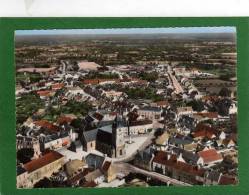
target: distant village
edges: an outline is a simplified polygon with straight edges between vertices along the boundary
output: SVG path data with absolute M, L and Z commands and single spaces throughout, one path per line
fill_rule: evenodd
M 181 43 L 193 59 L 203 59 L 198 62 L 183 63 L 181 52 L 175 48 L 174 53 L 160 52 L 155 54 L 165 57 L 152 57 L 152 60 L 144 55 L 146 48 L 128 52 L 133 61 L 128 64 L 118 63 L 118 51 L 106 54 L 95 52 L 93 57 L 85 53 L 81 46 L 61 44 L 55 46 L 41 45 L 34 46 L 24 45 L 16 48 L 16 145 L 17 156 L 16 167 L 16 188 L 82 187 L 117 187 L 150 186 L 237 185 L 238 181 L 237 99 L 237 92 L 236 75 L 230 74 L 236 71 L 236 52 L 223 50 L 219 53 L 212 54 L 214 49 L 219 46 L 233 48 L 233 42 L 202 41 L 200 47 L 191 42 Z M 222 75 L 215 70 L 225 66 L 230 68 L 227 75 Z M 207 71 L 200 68 L 202 63 L 208 66 Z M 205 48 L 206 52 L 198 53 L 199 48 Z M 94 41 L 87 46 L 94 49 Z M 93 59 L 100 57 L 103 61 Z M 49 64 L 44 67 L 39 64 Z

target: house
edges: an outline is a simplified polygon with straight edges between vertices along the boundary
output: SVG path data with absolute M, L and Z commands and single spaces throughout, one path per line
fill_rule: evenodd
M 19 188 L 24 188 L 28 187 L 28 173 L 22 166 L 18 165 L 17 168 L 16 184 L 16 187 Z
M 124 134 L 125 136 L 129 135 L 133 135 L 144 134 L 148 132 L 148 131 L 153 129 L 153 122 L 151 120 L 145 119 L 143 120 L 138 120 L 129 122 L 126 128 L 124 130 L 123 128 Z
M 85 162 L 81 160 L 77 159 L 73 159 L 75 160 L 70 160 L 64 165 L 64 169 L 66 173 L 66 174 L 69 179 L 75 176 L 79 173 L 83 171 L 85 164 Z
M 201 139 L 206 138 L 210 140 L 216 138 L 216 131 L 211 125 L 202 123 L 198 123 L 196 127 L 194 132 L 192 132 L 192 137 L 193 135 L 194 140 L 203 140 Z
M 87 155 L 84 160 L 85 160 L 85 161 L 89 168 L 96 169 L 100 169 L 103 165 L 104 160 L 105 162 L 105 157 L 103 156 L 98 155 L 91 153 Z
M 198 156 L 199 155 L 193 152 L 190 152 L 180 148 L 174 148 L 172 149 L 173 153 L 177 155 L 177 160 L 183 162 L 187 163 L 191 165 L 196 166 L 198 163 L 198 161 L 200 157 Z
M 134 161 L 134 165 L 143 169 L 151 171 L 152 169 L 152 161 L 154 157 L 154 152 L 155 152 L 153 148 L 150 147 L 146 148 L 146 149 L 142 151 L 138 151 L 138 152 L 135 156 Z
M 193 139 L 190 137 L 184 136 L 177 134 L 179 135 L 177 135 L 174 137 L 170 137 L 168 141 L 169 146 L 177 147 L 180 148 L 184 149 L 185 145 L 188 145 L 193 143 Z
M 23 165 L 23 167 L 28 173 L 28 186 L 31 187 L 38 181 L 44 178 L 45 177 L 50 177 L 53 173 L 58 171 L 64 165 L 65 157 L 59 153 L 55 151 L 49 151 L 42 156 L 27 163 Z
M 219 183 L 219 185 L 236 185 L 238 182 L 236 177 L 226 175 L 222 175 L 220 178 Z
M 179 117 L 181 115 L 189 115 L 193 113 L 193 111 L 192 107 L 178 107 L 176 110 L 177 116 Z
M 92 129 L 94 130 L 84 131 L 83 134 L 82 138 L 83 146 L 83 150 L 87 152 L 92 151 L 90 150 L 95 150 L 96 148 L 96 141 L 98 129 Z
M 169 105 L 168 101 L 164 100 L 163 101 L 159 101 L 151 103 L 151 106 L 154 107 L 165 108 L 169 106 Z
M 213 171 L 208 171 L 206 174 L 205 181 L 205 185 L 218 185 L 221 177 L 222 176 L 222 172 L 221 174 L 220 172 L 216 170 L 211 170 Z
M 40 155 L 41 154 L 40 147 L 39 139 L 35 138 L 36 137 L 25 136 L 17 135 L 16 138 L 16 150 L 19 150 L 23 148 L 32 148 L 34 150 L 34 154 L 33 158 L 38 158 Z
M 86 174 L 84 178 L 86 182 L 96 182 L 94 183 L 98 184 L 102 183 L 105 179 L 104 175 L 101 171 L 100 169 L 97 169 L 93 170 L 94 171 L 87 173 L 89 174 Z
M 222 140 L 222 142 L 220 146 L 226 147 L 227 148 L 231 148 L 236 146 L 235 142 L 231 139 L 227 138 L 227 139 Z
M 156 150 L 166 150 L 166 149 L 168 145 L 168 141 L 170 136 L 168 132 L 164 132 L 164 133 L 156 138 L 154 146 L 155 146 Z
M 114 167 L 113 166 L 111 161 L 105 161 L 101 169 L 102 172 L 104 173 L 105 179 L 108 183 L 114 180 L 115 178 L 116 180 L 116 171 Z
M 51 85 L 51 89 L 53 90 L 57 90 L 61 89 L 66 85 L 63 83 L 55 83 Z
M 137 110 L 137 113 L 144 118 L 154 121 L 158 121 L 162 119 L 161 115 L 162 113 L 162 109 L 157 107 L 153 107 L 145 106 L 146 107 L 142 107 Z
M 50 90 L 43 90 L 41 91 L 37 91 L 37 93 L 41 99 L 47 99 L 53 96 L 54 96 L 55 92 Z
M 198 161 L 198 164 L 202 166 L 211 166 L 217 164 L 215 163 L 219 163 L 223 161 L 223 159 L 222 155 L 218 153 L 215 149 L 205 149 L 207 150 L 203 149 L 205 150 L 198 152 L 198 154 L 200 158 Z
M 184 162 L 180 161 L 177 160 L 177 155 L 168 153 L 163 151 L 159 151 L 155 156 L 152 162 L 152 170 L 154 171 L 170 177 L 190 184 L 203 184 L 204 180 L 204 178 L 205 170 L 196 166 L 191 165 Z
M 73 177 L 68 177 L 67 182 L 68 185 L 73 187 L 75 186 L 79 186 L 80 184 L 85 182 L 85 177 L 89 172 L 93 171 L 93 169 L 85 168 L 84 167 L 83 171 L 79 171 L 72 176 Z

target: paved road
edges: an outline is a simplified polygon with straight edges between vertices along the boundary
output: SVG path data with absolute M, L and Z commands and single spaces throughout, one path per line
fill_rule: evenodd
M 118 171 L 123 173 L 127 175 L 130 172 L 134 172 L 143 174 L 149 177 L 154 178 L 167 183 L 170 183 L 176 186 L 193 186 L 189 184 L 175 179 L 169 177 L 155 172 L 151 172 L 143 169 L 141 169 L 132 165 L 128 163 L 122 162 L 115 162 L 114 165 L 117 170 Z
M 183 90 L 181 86 L 174 75 L 171 74 L 173 73 L 168 73 L 174 87 L 177 94 L 182 93 L 183 93 Z

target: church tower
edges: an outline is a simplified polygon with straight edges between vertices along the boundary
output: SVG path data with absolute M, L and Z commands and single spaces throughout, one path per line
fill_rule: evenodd
M 113 156 L 117 158 L 120 157 L 124 156 L 126 154 L 125 150 L 125 146 L 124 133 L 121 127 L 122 127 L 122 119 L 117 116 L 116 117 L 112 125 L 112 142 L 113 152 Z

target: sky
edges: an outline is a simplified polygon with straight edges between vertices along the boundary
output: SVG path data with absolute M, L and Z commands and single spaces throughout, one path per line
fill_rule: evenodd
M 63 29 L 43 30 L 16 30 L 15 33 L 17 35 L 60 35 L 81 34 L 104 34 L 102 35 L 109 34 L 144 34 L 165 33 L 236 33 L 236 28 L 234 27 L 177 27 L 173 28 L 129 28 L 101 29 L 67 29 L 61 30 Z

